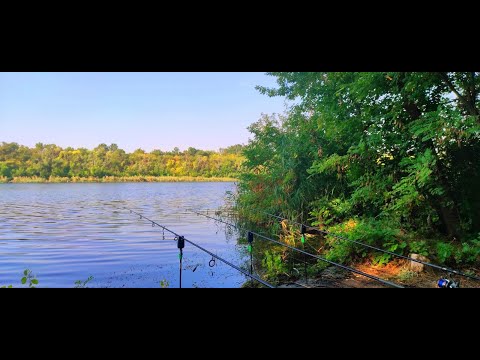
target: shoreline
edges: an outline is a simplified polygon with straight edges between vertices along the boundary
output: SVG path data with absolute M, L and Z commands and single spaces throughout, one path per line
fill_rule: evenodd
M 8 178 L 0 177 L 0 184 L 38 183 L 128 183 L 151 182 L 237 182 L 238 178 L 224 177 L 214 177 L 192 176 L 117 176 L 107 176 L 102 178 L 90 177 L 74 177 L 70 178 L 64 177 L 51 177 L 48 179 L 37 177 L 15 177 L 9 180 Z

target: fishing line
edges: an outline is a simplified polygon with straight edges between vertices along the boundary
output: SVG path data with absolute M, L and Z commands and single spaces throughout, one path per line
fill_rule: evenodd
M 285 220 L 289 221 L 300 226 L 306 226 L 307 228 L 316 230 L 326 235 L 329 235 L 333 237 L 353 243 L 376 250 L 387 254 L 408 260 L 422 264 L 426 266 L 432 267 L 446 272 L 455 274 L 476 280 L 476 281 L 480 281 L 480 277 L 468 274 L 452 269 L 434 264 L 426 262 L 406 256 L 402 255 L 386 250 L 367 244 L 354 240 L 349 239 L 339 235 L 334 234 L 316 227 L 309 226 L 298 222 L 293 221 L 283 217 L 271 214 L 265 212 L 261 212 L 267 215 L 278 219 Z
M 144 219 L 152 223 L 166 231 L 174 235 L 177 242 L 177 246 L 180 251 L 179 257 L 180 261 L 180 288 L 181 286 L 181 277 L 182 271 L 181 266 L 182 262 L 183 254 L 184 243 L 186 242 L 208 254 L 212 256 L 212 258 L 216 259 L 226 264 L 240 272 L 248 277 L 255 280 L 265 286 L 271 288 L 275 288 L 275 286 L 248 272 L 231 263 L 190 240 L 189 240 L 164 226 L 146 217 L 139 213 L 127 208 L 124 209 L 128 210 L 132 213 L 134 213 L 140 217 L 140 219 Z
M 251 233 L 262 239 L 276 243 L 280 245 L 314 258 L 315 258 L 346 270 L 366 277 L 381 283 L 394 287 L 399 288 L 403 288 L 403 286 L 394 283 L 374 276 L 353 268 L 337 263 L 314 254 L 312 254 L 300 249 L 281 242 L 250 230 L 247 230 Z M 191 211 L 197 214 L 225 224 L 233 227 L 239 230 L 243 230 L 238 226 L 210 216 L 200 213 L 201 212 Z

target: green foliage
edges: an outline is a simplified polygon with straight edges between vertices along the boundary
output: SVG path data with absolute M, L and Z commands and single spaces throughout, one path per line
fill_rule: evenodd
M 75 284 L 74 288 L 86 288 L 88 283 L 93 280 L 94 277 L 93 276 L 89 276 L 86 280 L 82 281 L 83 280 L 78 280 L 73 284 Z
M 345 263 L 352 259 L 352 255 L 354 252 L 354 248 L 352 244 L 348 242 L 342 241 L 344 242 L 337 242 L 330 248 L 326 254 L 325 258 L 328 260 L 340 263 Z
M 312 265 L 311 270 L 312 274 L 316 274 L 320 273 L 324 270 L 331 266 L 333 266 L 326 262 L 321 260 L 317 260 L 317 262 Z
M 20 281 L 22 285 L 24 285 L 28 284 L 29 289 L 30 288 L 36 288 L 39 283 L 39 281 L 30 269 L 25 269 L 22 274 L 23 275 Z M 74 288 L 84 288 L 88 286 L 86 286 L 92 279 L 93 281 L 93 276 L 89 276 L 85 281 L 79 280 L 75 281 L 75 285 Z M 9 286 L 1 286 L 1 288 L 10 288 L 14 287 L 11 285 L 7 285 Z
M 329 227 L 329 231 L 333 234 L 339 235 L 344 238 L 371 245 L 394 253 L 403 254 L 404 250 L 407 246 L 407 242 L 399 236 L 399 230 L 385 220 L 365 219 L 350 219 Z M 326 238 L 326 243 L 329 247 L 326 249 L 327 259 L 340 262 L 347 262 L 356 258 L 364 258 L 373 255 L 372 260 L 374 264 L 384 265 L 391 260 L 392 255 L 376 251 L 372 251 L 360 245 L 339 238 L 329 234 Z
M 462 247 L 460 252 L 457 253 L 456 258 L 455 258 L 457 262 L 470 263 L 479 263 L 480 261 L 480 237 L 475 240 L 471 241 L 470 243 L 466 242 L 462 243 Z
M 166 279 L 162 279 L 159 283 L 160 287 L 163 288 L 167 288 L 169 287 L 169 283 Z M 195 285 L 194 287 L 196 287 Z
M 21 279 L 21 284 L 24 285 L 28 283 L 28 287 L 31 288 L 35 288 L 38 284 L 38 280 L 30 269 L 25 269 L 23 273 L 24 276 Z
M 410 241 L 408 244 L 408 248 L 410 249 L 410 253 L 423 255 L 424 256 L 428 256 L 429 254 L 429 248 L 426 240 L 421 240 L 417 241 Z
M 0 181 L 4 182 L 4 178 L 15 182 L 30 181 L 46 182 L 44 181 L 59 182 L 81 181 L 85 179 L 97 180 L 107 178 L 119 180 L 127 178 L 131 181 L 138 181 L 138 177 L 153 178 L 157 178 L 184 177 L 201 177 L 206 178 L 217 177 L 237 177 L 244 159 L 241 152 L 243 145 L 236 145 L 223 149 L 218 152 L 200 150 L 190 147 L 182 153 L 177 149 L 171 152 L 165 152 L 158 150 L 147 153 L 139 148 L 129 155 L 115 144 L 108 146 L 102 143 L 93 150 L 68 148 L 64 149 L 53 144 L 47 145 L 38 143 L 33 149 L 13 143 L 1 142 L 0 147 Z
M 22 274 L 23 275 L 20 280 L 21 284 L 24 285 L 28 285 L 29 288 L 36 288 L 36 287 L 39 283 L 38 279 L 36 277 L 30 269 L 25 269 Z M 9 285 L 7 286 L 1 286 L 0 288 L 13 288 L 13 285 Z
M 429 254 L 429 250 L 428 246 L 427 241 L 423 240 L 418 240 L 420 241 L 412 241 L 408 243 L 408 246 L 410 250 L 410 253 L 421 254 L 419 255 L 428 256 Z
M 452 257 L 455 251 L 455 248 L 453 244 L 442 242 L 438 242 L 437 247 L 437 254 L 438 260 L 440 263 L 444 263 Z
M 415 252 L 446 263 L 478 263 L 478 243 L 472 240 L 480 230 L 480 156 L 480 73 L 411 73 L 407 72 L 347 73 L 289 73 L 269 73 L 277 79 L 277 88 L 257 87 L 260 92 L 269 96 L 281 96 L 295 101 L 283 115 L 264 115 L 248 128 L 253 136 L 243 151 L 245 158 L 236 204 L 241 216 L 274 232 L 279 230 L 271 228 L 272 221 L 257 211 L 278 214 L 300 222 L 308 222 L 326 230 L 400 254 Z M 323 249 L 329 259 L 344 262 L 372 255 L 375 263 L 384 264 L 391 259 L 389 255 L 375 253 L 353 244 L 327 236 Z M 357 224 L 350 227 L 352 220 Z
M 312 202 L 313 209 L 310 213 L 313 217 L 312 226 L 325 225 L 329 225 L 333 223 L 337 223 L 341 221 L 351 213 L 351 203 L 343 199 L 335 198 L 328 200 L 325 197 L 316 201 Z
M 480 262 L 480 239 L 476 239 L 467 242 L 463 242 L 460 244 L 455 244 L 443 242 L 437 242 L 437 251 L 438 261 L 442 263 L 476 263 Z
M 287 268 L 282 258 L 282 254 L 269 250 L 264 253 L 264 257 L 262 261 L 263 266 L 266 271 L 266 278 L 274 278 L 280 274 L 287 272 Z

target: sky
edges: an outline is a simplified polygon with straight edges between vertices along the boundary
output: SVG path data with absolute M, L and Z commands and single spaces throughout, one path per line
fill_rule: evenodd
M 128 152 L 141 148 L 147 151 L 158 149 L 165 151 L 178 147 L 181 151 L 191 147 L 206 150 L 215 150 L 236 144 L 246 144 L 251 136 L 246 127 L 260 118 L 262 113 L 284 113 L 286 101 L 280 97 L 270 98 L 254 89 L 255 85 L 275 86 L 275 78 L 264 73 L 247 72 L 159 73 L 126 72 L 86 73 L 44 72 L 40 73 L 0 73 L 0 142 L 14 142 L 32 147 L 39 142 L 62 146 L 83 147 L 91 149 L 102 143 L 109 145 L 114 143 Z

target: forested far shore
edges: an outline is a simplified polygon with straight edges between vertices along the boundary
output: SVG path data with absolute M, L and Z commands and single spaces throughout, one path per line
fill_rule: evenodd
M 81 148 L 75 149 L 71 147 L 63 148 L 54 144 L 46 144 L 38 143 L 32 148 L 14 143 L 2 142 L 0 146 L 0 182 L 131 182 L 195 181 L 233 181 L 239 175 L 241 166 L 244 160 L 242 153 L 243 145 L 234 145 L 218 151 L 208 151 L 196 149 L 191 147 L 181 153 L 177 147 L 172 151 L 155 150 L 151 152 L 138 149 L 131 153 L 126 152 L 115 144 L 108 145 L 101 144 L 92 150 Z

